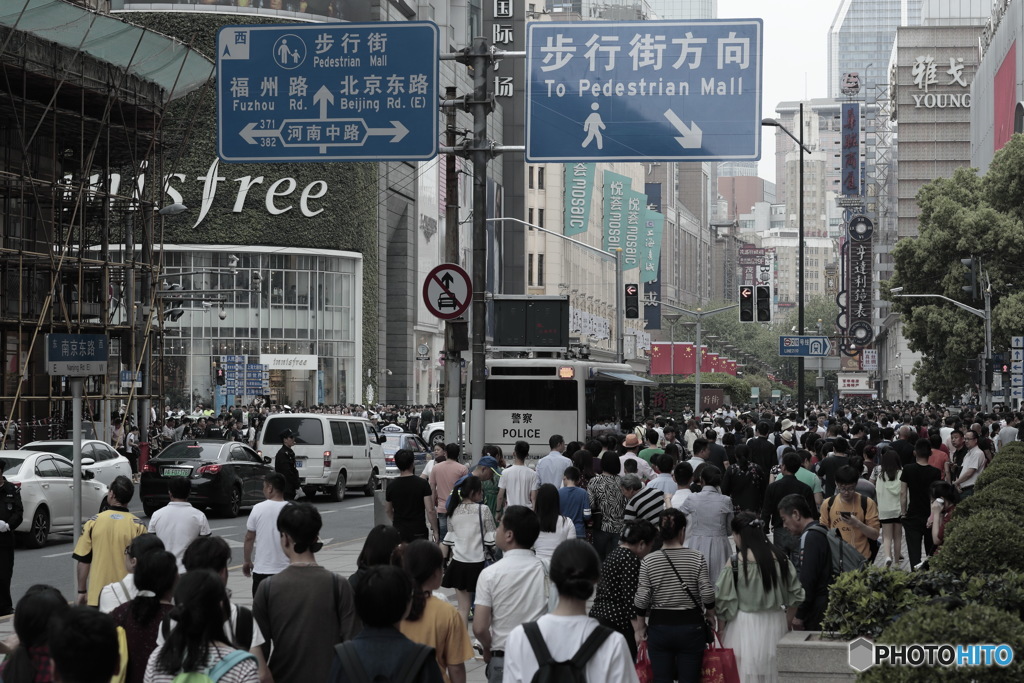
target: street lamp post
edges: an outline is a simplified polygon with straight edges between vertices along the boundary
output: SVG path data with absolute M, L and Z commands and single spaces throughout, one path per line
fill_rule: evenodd
M 675 350 L 674 346 L 675 342 L 675 332 L 676 324 L 682 316 L 676 313 L 671 314 L 666 314 L 661 317 L 670 323 L 670 351 L 671 355 L 670 360 L 671 385 L 675 383 Z
M 777 120 L 772 118 L 766 118 L 762 119 L 762 125 L 777 127 L 798 144 L 800 152 L 799 175 L 799 206 L 798 229 L 798 334 L 802 336 L 805 332 L 804 316 L 805 312 L 805 248 L 804 187 L 804 156 L 811 151 L 803 143 L 804 119 L 804 105 L 802 101 L 799 106 L 799 137 L 795 136 Z M 805 360 L 801 355 L 798 359 L 798 408 L 801 422 L 805 415 L 805 383 L 804 372 Z

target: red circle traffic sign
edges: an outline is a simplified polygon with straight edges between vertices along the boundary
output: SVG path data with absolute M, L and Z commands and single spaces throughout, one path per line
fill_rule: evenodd
M 468 309 L 472 298 L 472 284 L 469 275 L 460 266 L 453 264 L 442 264 L 431 270 L 426 277 L 422 289 L 423 300 L 429 312 L 442 319 L 450 319 L 459 317 Z

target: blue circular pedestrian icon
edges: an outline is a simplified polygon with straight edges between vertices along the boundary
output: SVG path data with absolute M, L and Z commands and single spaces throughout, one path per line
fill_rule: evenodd
M 273 50 L 273 57 L 276 63 L 281 67 L 285 69 L 294 69 L 302 65 L 306 57 L 307 51 L 303 40 L 294 34 L 287 34 L 282 36 L 274 43 Z

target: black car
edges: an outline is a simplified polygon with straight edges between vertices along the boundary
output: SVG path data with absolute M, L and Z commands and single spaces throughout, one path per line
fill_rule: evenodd
M 228 517 L 237 516 L 243 506 L 250 506 L 265 500 L 262 490 L 264 476 L 275 471 L 269 457 L 262 458 L 252 449 L 242 443 L 208 439 L 177 441 L 164 449 L 143 468 L 141 475 L 140 495 L 145 515 L 150 516 L 158 509 L 169 502 L 167 483 L 172 477 L 188 477 L 192 483 L 189 502 L 198 509 L 213 508 L 217 514 Z

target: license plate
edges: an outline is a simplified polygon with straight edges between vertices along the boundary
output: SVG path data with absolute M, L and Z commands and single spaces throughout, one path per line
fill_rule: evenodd
M 191 473 L 191 468 L 179 467 L 165 467 L 162 471 L 162 475 L 166 477 L 188 477 Z
M 301 469 L 303 467 L 304 463 L 304 461 L 298 460 L 296 462 L 296 467 L 297 469 Z

